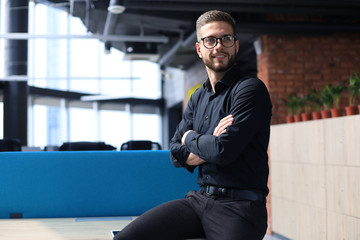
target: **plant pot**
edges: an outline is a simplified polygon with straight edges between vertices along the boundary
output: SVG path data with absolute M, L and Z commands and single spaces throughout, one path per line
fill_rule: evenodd
M 287 115 L 286 118 L 286 123 L 291 123 L 295 120 L 293 120 L 293 116 L 289 115 Z
M 328 110 L 321 110 L 321 118 L 324 119 L 330 118 L 330 111 Z
M 321 119 L 321 117 L 320 112 L 312 112 L 312 118 L 313 120 L 317 120 Z
M 301 122 L 301 115 L 299 114 L 295 114 L 294 117 L 294 122 Z
M 347 116 L 354 115 L 356 110 L 356 107 L 354 106 L 346 106 L 345 108 L 346 114 Z
M 311 119 L 311 115 L 308 113 L 302 113 L 301 116 L 302 121 L 309 121 Z
M 333 118 L 341 116 L 340 115 L 340 110 L 338 109 L 333 108 L 329 110 L 331 111 L 331 117 Z

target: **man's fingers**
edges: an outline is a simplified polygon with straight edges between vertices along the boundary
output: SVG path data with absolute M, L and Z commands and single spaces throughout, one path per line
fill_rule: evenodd
M 226 132 L 226 128 L 233 123 L 234 119 L 232 115 L 229 115 L 220 120 L 219 124 L 218 125 L 215 129 L 213 133 L 213 135 L 218 136 L 225 132 Z
M 225 128 L 233 123 L 234 118 L 231 116 L 229 117 L 225 119 L 225 118 L 220 121 L 218 125 L 219 128 L 222 129 L 220 128 Z

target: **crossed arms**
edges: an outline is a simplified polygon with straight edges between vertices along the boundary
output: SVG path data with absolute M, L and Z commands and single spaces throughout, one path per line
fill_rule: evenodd
M 215 129 L 213 133 L 214 136 L 219 136 L 223 133 L 225 133 L 227 129 L 226 128 L 232 124 L 234 120 L 233 116 L 231 115 L 229 115 L 220 120 L 220 121 Z M 192 153 L 191 152 L 185 163 L 190 166 L 197 166 L 207 162 L 196 155 Z M 182 145 L 185 145 L 185 139 L 189 132 L 194 131 L 192 130 L 187 130 L 182 137 L 181 142 Z

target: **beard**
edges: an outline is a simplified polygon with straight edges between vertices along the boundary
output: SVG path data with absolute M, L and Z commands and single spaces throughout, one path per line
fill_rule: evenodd
M 225 72 L 231 68 L 235 63 L 236 54 L 236 50 L 233 54 L 221 52 L 222 53 L 227 56 L 228 56 L 228 60 L 227 64 L 222 64 L 224 63 L 219 64 L 215 64 L 212 60 L 212 59 L 211 55 L 210 58 L 202 58 L 203 62 L 205 66 L 213 71 L 218 73 Z

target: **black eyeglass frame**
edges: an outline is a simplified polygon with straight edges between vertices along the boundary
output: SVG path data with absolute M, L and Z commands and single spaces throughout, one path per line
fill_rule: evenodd
M 237 37 L 233 35 L 224 35 L 226 36 L 218 37 L 214 37 L 210 36 L 204 37 L 197 41 L 197 43 L 201 43 L 199 42 L 203 41 L 203 46 L 208 49 L 212 49 L 216 47 L 218 43 L 218 41 L 219 39 L 223 47 L 229 48 L 234 46 L 237 39 Z M 207 38 L 212 38 L 216 40 L 216 42 L 214 46 L 212 47 L 207 47 L 205 44 L 204 39 L 206 39 Z M 225 46 L 223 43 L 223 39 L 226 37 L 233 37 L 234 41 L 233 39 L 233 44 L 230 46 Z

